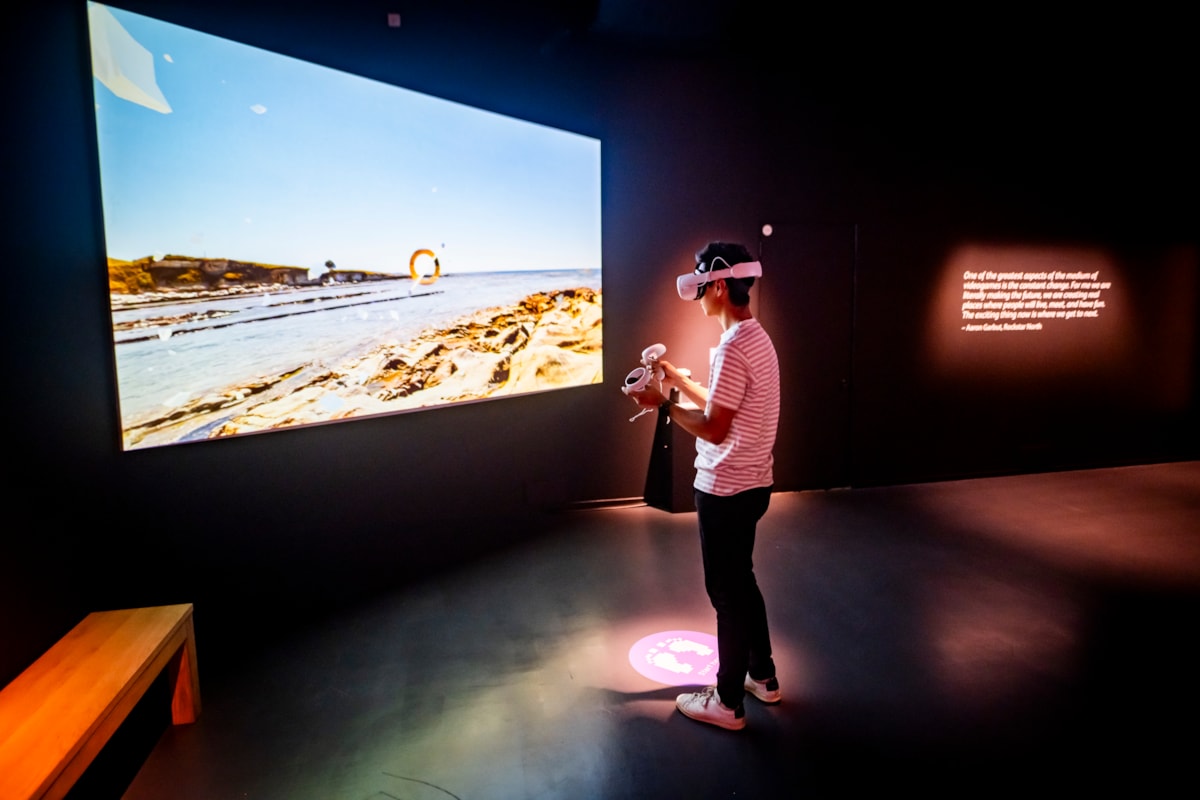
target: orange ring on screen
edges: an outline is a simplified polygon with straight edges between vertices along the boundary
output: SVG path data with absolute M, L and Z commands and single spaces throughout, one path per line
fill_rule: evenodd
M 439 260 L 433 251 L 428 249 L 421 249 L 414 251 L 410 259 L 410 275 L 413 280 L 418 282 L 418 285 L 432 285 L 440 276 L 440 264 Z M 426 254 L 434 260 L 434 273 L 430 276 L 420 276 L 416 269 L 415 265 L 418 257 Z

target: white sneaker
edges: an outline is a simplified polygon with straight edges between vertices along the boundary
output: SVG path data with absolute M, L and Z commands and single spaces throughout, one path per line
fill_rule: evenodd
M 754 679 L 747 673 L 744 683 L 744 687 L 747 693 L 751 694 L 761 701 L 768 704 L 775 704 L 780 702 L 782 697 L 777 678 L 773 676 L 765 681 L 758 681 Z
M 739 730 L 745 727 L 744 707 L 740 705 L 734 710 L 722 705 L 716 686 L 710 686 L 698 692 L 682 694 L 677 697 L 676 706 L 682 713 L 690 718 L 731 730 Z

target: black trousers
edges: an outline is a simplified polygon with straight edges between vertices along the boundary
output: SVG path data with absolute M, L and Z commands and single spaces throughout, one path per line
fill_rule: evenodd
M 726 497 L 695 491 L 706 591 L 716 612 L 719 666 L 717 676 L 717 689 L 723 704 L 734 709 L 743 702 L 744 678 L 748 671 L 755 679 L 765 680 L 776 675 L 772 657 L 765 605 L 754 574 L 752 558 L 757 524 L 769 506 L 771 487 L 761 487 Z

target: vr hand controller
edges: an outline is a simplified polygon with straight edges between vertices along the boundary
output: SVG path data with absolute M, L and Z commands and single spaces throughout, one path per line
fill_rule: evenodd
M 641 366 L 634 369 L 627 375 L 622 390 L 626 394 L 644 389 L 653 380 L 662 381 L 665 376 L 665 372 L 657 362 L 666 352 L 665 346 L 659 342 L 646 348 L 642 351 Z M 645 408 L 629 419 L 632 422 L 644 414 L 654 410 L 653 408 Z
M 661 381 L 665 376 L 664 370 L 657 363 L 658 359 L 666 353 L 665 345 L 658 343 L 650 346 L 642 351 L 641 366 L 634 369 L 626 377 L 622 391 L 627 394 L 633 391 L 639 391 L 645 388 L 652 379 Z

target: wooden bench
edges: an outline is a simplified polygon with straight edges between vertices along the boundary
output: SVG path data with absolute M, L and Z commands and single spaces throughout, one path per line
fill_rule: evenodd
M 0 692 L 0 796 L 3 800 L 56 799 L 64 796 L 157 678 L 166 670 L 172 693 L 172 718 L 174 725 L 194 722 L 201 711 L 191 604 L 93 612 Z

